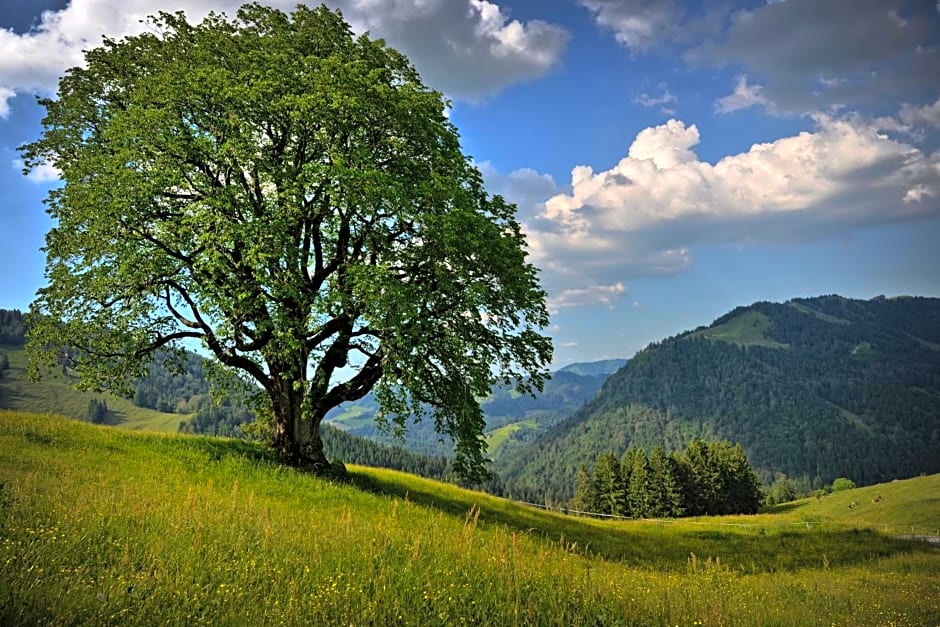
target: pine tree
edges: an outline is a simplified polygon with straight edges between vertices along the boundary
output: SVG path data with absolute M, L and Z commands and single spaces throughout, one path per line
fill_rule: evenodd
M 621 465 L 615 454 L 611 452 L 605 452 L 598 458 L 595 470 L 594 477 L 597 493 L 597 497 L 599 508 L 598 512 L 608 514 L 620 516 L 624 515 L 626 508 L 624 504 L 626 493 L 623 484 L 621 473 Z
M 649 460 L 645 452 L 641 450 L 634 455 L 634 462 L 631 474 L 629 489 L 630 508 L 632 517 L 641 518 L 651 516 L 652 501 Z
M 630 489 L 631 480 L 633 471 L 633 467 L 638 450 L 630 448 L 625 452 L 621 460 L 621 479 L 624 490 L 624 510 L 623 515 L 629 517 L 634 516 L 631 503 Z
M 593 475 L 589 469 L 583 463 L 579 468 L 575 493 L 571 508 L 580 512 L 597 512 L 597 492 Z

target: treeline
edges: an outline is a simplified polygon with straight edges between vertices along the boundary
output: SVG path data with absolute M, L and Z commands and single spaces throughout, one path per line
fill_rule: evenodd
M 449 461 L 446 457 L 435 455 L 424 455 L 412 452 L 403 448 L 381 444 L 348 433 L 324 423 L 321 429 L 321 437 L 323 441 L 325 454 L 331 459 L 354 464 L 393 469 L 437 480 L 452 480 L 453 476 Z
M 23 313 L 18 310 L 12 310 L 0 309 L 0 344 L 19 346 L 23 345 L 25 338 L 25 317 Z
M 185 419 L 180 421 L 178 431 L 182 433 L 230 437 L 244 437 L 242 426 L 255 421 L 255 414 L 247 407 L 235 400 L 227 398 L 217 401 L 210 395 L 198 396 L 192 415 Z
M 640 449 L 629 449 L 620 459 L 612 452 L 606 452 L 598 457 L 593 469 L 582 464 L 578 473 L 572 508 L 580 512 L 639 518 L 650 518 L 757 513 L 763 497 L 760 482 L 741 446 L 722 441 L 693 440 L 682 454 L 666 454 L 661 447 L 654 447 L 650 453 Z
M 203 357 L 195 353 L 187 352 L 181 357 L 173 357 L 170 353 L 161 351 L 155 354 L 153 362 L 149 367 L 147 374 L 134 383 L 132 400 L 135 406 L 153 409 L 161 412 L 189 414 L 196 410 L 203 396 L 209 394 L 209 384 L 206 377 Z

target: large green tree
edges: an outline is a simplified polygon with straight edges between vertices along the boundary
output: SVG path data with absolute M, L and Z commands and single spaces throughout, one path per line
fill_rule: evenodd
M 455 442 L 455 466 L 469 476 L 484 469 L 483 418 L 477 401 L 497 382 L 514 383 L 527 392 L 542 386 L 551 352 L 544 297 L 512 204 L 486 193 L 480 173 L 463 153 L 441 94 L 426 87 L 406 58 L 379 40 L 354 36 L 338 11 L 300 6 L 291 14 L 254 4 L 241 7 L 235 20 L 215 13 L 196 25 L 180 14 L 159 14 L 146 33 L 118 41 L 106 39 L 61 79 L 57 97 L 41 101 L 47 110 L 42 137 L 22 148 L 27 170 L 47 163 L 60 169 L 64 185 L 51 191 L 46 205 L 56 225 L 47 236 L 47 280 L 33 307 L 28 343 L 34 371 L 61 358 L 63 347 L 86 387 L 118 387 L 142 371 L 151 352 L 197 339 L 224 366 L 244 373 L 258 382 L 275 418 L 275 444 L 286 462 L 327 470 L 318 426 L 328 409 L 375 390 L 387 414 L 402 424 L 407 413 L 426 415 Z

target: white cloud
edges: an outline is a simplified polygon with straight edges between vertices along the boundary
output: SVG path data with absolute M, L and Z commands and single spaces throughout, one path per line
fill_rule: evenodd
M 899 113 L 899 117 L 904 124 L 911 126 L 929 126 L 935 128 L 940 128 L 940 97 L 932 104 L 926 105 L 919 107 L 909 104 L 904 104 Z
M 670 106 L 678 103 L 678 99 L 669 91 L 665 83 L 660 83 L 657 87 L 661 92 L 659 96 L 654 96 L 644 92 L 635 98 L 634 102 L 648 108 L 659 107 L 660 112 L 670 115 L 675 114 L 675 108 Z
M 15 96 L 15 92 L 13 90 L 0 86 L 0 118 L 5 119 L 9 116 L 10 111 L 9 106 L 9 100 Z
M 662 0 L 580 0 L 580 4 L 591 12 L 596 22 L 601 26 L 613 31 L 617 41 L 632 51 L 646 51 L 660 41 L 667 38 L 678 25 L 679 19 L 678 10 L 673 2 Z
M 551 312 L 555 313 L 564 308 L 601 305 L 612 309 L 616 299 L 626 294 L 627 290 L 621 282 L 607 285 L 593 285 L 585 287 L 561 289 L 556 295 L 550 295 L 547 304 Z
M 540 77 L 557 64 L 567 44 L 568 33 L 559 26 L 536 20 L 525 22 L 511 19 L 497 4 L 483 0 L 335 0 L 328 5 L 341 10 L 356 31 L 369 30 L 374 37 L 381 37 L 410 57 L 428 84 L 452 97 L 473 100 L 481 99 L 515 82 Z M 159 11 L 185 11 L 191 21 L 201 20 L 211 11 L 224 12 L 233 17 L 243 0 L 164 0 L 158 3 L 151 0 L 72 0 L 64 10 L 44 12 L 38 26 L 29 32 L 20 34 L 0 29 L 0 116 L 13 92 L 54 93 L 59 78 L 65 70 L 83 62 L 82 50 L 99 45 L 103 34 L 117 38 L 142 32 L 147 27 L 140 21 Z M 296 6 L 296 0 L 270 0 L 265 3 L 289 12 Z
M 729 113 L 757 105 L 768 105 L 768 100 L 763 94 L 763 86 L 755 84 L 749 84 L 747 75 L 741 75 L 737 77 L 737 82 L 733 93 L 721 98 L 716 101 L 715 108 L 716 112 L 721 113 Z
M 519 202 L 533 262 L 540 267 L 552 310 L 581 306 L 614 306 L 627 291 L 623 284 L 635 277 L 677 273 L 692 264 L 694 246 L 711 243 L 742 244 L 804 241 L 848 233 L 859 228 L 940 214 L 940 151 L 928 155 L 912 145 L 886 136 L 876 125 L 856 115 L 837 117 L 817 114 L 814 130 L 752 146 L 747 152 L 728 156 L 713 164 L 699 160 L 694 150 L 700 139 L 698 127 L 676 120 L 639 131 L 626 156 L 610 169 L 597 172 L 587 165 L 573 168 L 569 191 L 562 192 L 549 177 L 527 170 L 500 178 L 492 171 L 485 176 L 490 190 L 496 188 L 511 201 Z M 537 200 L 547 192 L 551 195 L 544 202 Z
M 29 180 L 36 183 L 45 183 L 57 181 L 61 178 L 61 171 L 51 164 L 45 163 L 35 167 L 26 175 Z M 22 159 L 13 159 L 11 163 L 14 168 L 18 171 L 22 171 L 24 167 L 24 163 Z

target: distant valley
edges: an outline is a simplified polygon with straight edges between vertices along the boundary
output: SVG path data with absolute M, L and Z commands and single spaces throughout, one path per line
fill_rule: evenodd
M 552 378 L 546 382 L 543 392 L 533 396 L 520 394 L 511 388 L 498 388 L 487 398 L 480 400 L 487 424 L 487 436 L 490 458 L 497 459 L 535 439 L 575 411 L 596 394 L 608 377 L 627 362 L 623 358 L 595 362 L 570 364 L 553 373 Z M 338 407 L 327 416 L 327 422 L 349 433 L 390 444 L 402 443 L 411 450 L 428 454 L 448 454 L 452 448 L 450 441 L 442 441 L 430 422 L 410 422 L 403 440 L 383 431 L 375 422 L 379 407 L 373 395 L 369 394 L 361 400 Z

